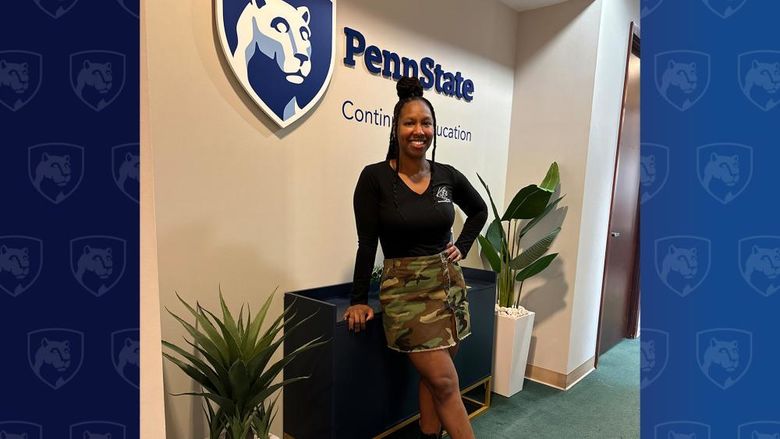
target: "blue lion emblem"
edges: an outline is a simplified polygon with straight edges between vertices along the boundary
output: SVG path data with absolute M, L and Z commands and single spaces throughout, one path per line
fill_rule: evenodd
M 117 373 L 126 381 L 134 387 L 138 388 L 140 375 L 140 353 L 139 330 L 136 328 L 117 331 L 111 334 L 111 340 L 112 362 Z
M 757 236 L 739 240 L 739 257 L 741 274 L 745 280 L 751 287 L 762 295 L 768 297 L 780 290 L 780 237 L 774 236 Z
M 745 96 L 755 105 L 763 111 L 769 111 L 780 105 L 780 51 L 753 51 L 739 55 L 740 86 Z
M 29 103 L 37 93 L 41 83 L 42 58 L 40 54 L 24 51 L 0 51 L 0 104 L 13 111 L 17 111 Z
M 744 145 L 732 144 L 712 144 L 699 147 L 697 154 L 697 175 L 702 186 L 710 195 L 721 203 L 726 204 L 734 200 L 748 185 L 752 176 L 752 148 Z
M 28 422 L 20 421 L 6 421 L 4 422 L 0 422 L 0 439 L 40 439 L 42 436 L 42 428 L 40 425 Z
M 70 439 L 125 439 L 126 428 L 124 425 L 111 422 L 101 421 L 95 421 L 76 424 L 70 426 Z
M 71 54 L 71 87 L 80 100 L 95 111 L 101 111 L 114 102 L 124 87 L 125 79 L 125 56 L 120 53 L 108 51 L 88 51 Z
M 749 332 L 735 329 L 721 328 L 701 332 L 697 334 L 697 361 L 701 370 L 708 379 L 722 389 L 730 388 L 744 375 L 749 367 L 752 356 L 752 336 Z
M 710 56 L 704 53 L 692 51 L 673 51 L 656 54 L 655 77 L 656 88 L 664 99 L 680 111 L 685 111 L 691 108 L 704 94 L 709 87 L 710 79 Z
M 53 203 L 59 204 L 73 194 L 80 184 L 83 174 L 83 148 L 75 145 L 53 143 L 33 146 L 29 150 L 29 178 L 34 188 L 47 199 Z
M 709 273 L 710 265 L 710 254 L 711 244 L 709 240 L 692 236 L 673 236 L 655 240 L 655 262 L 657 274 L 665 285 L 677 294 L 684 297 L 691 293 L 702 283 Z
M 660 424 L 655 427 L 655 433 L 654 437 L 658 439 L 710 439 L 710 428 L 708 425 L 696 422 L 677 421 L 679 422 L 671 422 Z
M 125 254 L 126 244 L 124 240 L 118 238 L 106 236 L 89 236 L 75 239 L 71 241 L 71 270 L 77 281 L 92 294 L 99 297 L 111 290 L 119 281 L 124 274 L 125 264 Z
M 118 188 L 133 201 L 138 202 L 140 183 L 140 162 L 139 145 L 136 143 L 115 146 L 112 150 L 112 168 L 114 180 Z
M 34 331 L 28 334 L 28 361 L 35 375 L 45 383 L 54 389 L 58 389 L 71 380 L 81 367 L 83 356 L 83 336 L 81 332 L 57 328 Z

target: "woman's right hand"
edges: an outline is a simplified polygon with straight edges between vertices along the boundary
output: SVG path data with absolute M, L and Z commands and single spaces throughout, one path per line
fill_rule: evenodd
M 344 314 L 344 319 L 347 321 L 349 330 L 357 333 L 365 329 L 366 322 L 374 318 L 374 311 L 370 306 L 363 304 L 357 304 L 348 307 Z

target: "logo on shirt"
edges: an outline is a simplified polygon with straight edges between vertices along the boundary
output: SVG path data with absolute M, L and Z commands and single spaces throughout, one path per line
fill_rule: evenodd
M 435 198 L 437 203 L 450 203 L 452 202 L 450 189 L 445 186 L 441 186 L 436 190 Z

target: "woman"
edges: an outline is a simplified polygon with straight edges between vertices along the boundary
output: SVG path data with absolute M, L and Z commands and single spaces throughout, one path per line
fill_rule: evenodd
M 395 106 L 386 161 L 366 166 L 360 176 L 354 193 L 354 206 L 359 243 L 356 259 L 351 304 L 344 316 L 350 330 L 358 332 L 365 328 L 365 321 L 373 319 L 373 312 L 366 302 L 378 239 L 381 243 L 385 257 L 380 299 L 383 311 L 383 323 L 389 348 L 406 353 L 420 375 L 419 389 L 420 423 L 423 438 L 438 438 L 444 427 L 453 439 L 475 438 L 460 396 L 458 378 L 452 359 L 457 351 L 459 341 L 471 333 L 465 282 L 457 262 L 465 256 L 487 219 L 487 206 L 466 178 L 452 166 L 436 163 L 436 121 L 433 106 L 423 95 L 422 87 L 416 78 L 402 78 L 397 85 L 399 100 Z M 451 243 L 451 229 L 454 219 L 454 201 L 468 216 L 458 240 Z M 433 143 L 431 161 L 426 160 L 426 153 Z

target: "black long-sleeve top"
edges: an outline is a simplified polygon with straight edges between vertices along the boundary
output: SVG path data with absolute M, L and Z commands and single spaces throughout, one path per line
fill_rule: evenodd
M 456 244 L 464 258 L 486 221 L 488 213 L 486 204 L 465 176 L 450 165 L 435 162 L 430 183 L 424 194 L 417 194 L 396 176 L 396 172 L 387 161 L 365 166 L 358 180 L 353 199 L 358 238 L 358 244 L 351 297 L 351 304 L 366 303 L 378 241 L 380 240 L 385 258 L 433 255 L 445 250 L 451 238 L 451 230 L 455 215 L 453 201 L 468 215 Z

